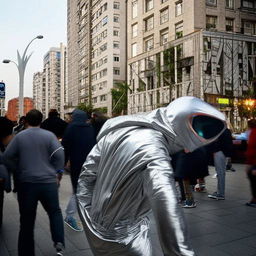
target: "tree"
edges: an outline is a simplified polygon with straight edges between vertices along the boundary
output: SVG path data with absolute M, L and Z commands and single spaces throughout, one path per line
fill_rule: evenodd
M 130 90 L 129 86 L 128 84 L 124 82 L 119 82 L 121 83 L 116 83 L 113 89 L 111 89 L 112 101 L 112 114 L 114 115 L 127 114 L 128 98 L 128 90 Z
M 91 105 L 87 105 L 84 103 L 79 103 L 77 107 L 79 109 L 86 112 L 89 118 L 90 118 L 93 111 L 93 106 Z

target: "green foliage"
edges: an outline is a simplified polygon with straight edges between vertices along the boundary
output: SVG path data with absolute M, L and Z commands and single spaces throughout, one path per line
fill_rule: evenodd
M 114 115 L 127 114 L 128 96 L 128 88 L 130 91 L 130 89 L 127 83 L 123 82 L 121 83 L 116 83 L 113 89 L 111 89 L 112 99 L 112 114 Z
M 107 107 L 103 107 L 99 108 L 95 108 L 94 107 L 93 112 L 95 111 L 106 114 L 107 112 Z
M 91 105 L 87 105 L 84 103 L 79 103 L 77 107 L 79 109 L 86 112 L 89 116 L 90 116 L 93 111 L 93 106 Z

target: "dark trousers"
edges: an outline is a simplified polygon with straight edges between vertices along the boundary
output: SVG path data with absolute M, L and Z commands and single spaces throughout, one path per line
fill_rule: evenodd
M 255 200 L 256 198 L 256 176 L 254 175 L 252 175 L 251 170 L 248 172 L 248 176 L 250 183 L 252 194 L 252 195 L 254 198 Z M 256 169 L 255 166 L 254 169 Z
M 4 194 L 4 182 L 0 180 L 0 228 L 2 225 L 3 214 L 3 210 Z
M 62 214 L 59 205 L 58 190 L 57 183 L 22 183 L 18 185 L 18 199 L 20 215 L 20 229 L 18 243 L 18 248 L 19 256 L 35 256 L 34 245 L 34 227 L 38 202 L 39 200 L 49 216 L 51 233 L 54 244 L 58 242 L 64 243 L 64 228 Z

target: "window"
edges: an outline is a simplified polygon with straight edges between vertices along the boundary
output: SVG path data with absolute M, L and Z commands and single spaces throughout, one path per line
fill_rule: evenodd
M 206 4 L 210 6 L 217 6 L 217 0 L 206 0 Z
M 136 37 L 138 33 L 138 24 L 136 23 L 137 24 L 133 24 L 132 27 L 132 38 Z
M 102 24 L 103 26 L 107 24 L 108 20 L 108 16 L 104 17 L 102 20 Z
M 114 36 L 119 36 L 119 31 L 118 30 L 114 30 L 113 33 Z
M 107 95 L 105 94 L 106 95 L 101 95 L 100 97 L 100 101 L 106 101 L 107 99 Z
M 175 38 L 177 39 L 182 37 L 183 35 L 183 22 L 181 22 L 175 25 Z
M 143 22 L 145 22 L 145 31 L 148 31 L 154 28 L 154 16 L 151 16 L 151 17 L 147 19 Z
M 163 10 L 160 12 L 160 24 L 162 24 L 168 21 L 169 19 L 169 9 L 167 8 Z
M 161 3 L 164 3 L 168 1 L 169 0 L 161 0 Z
M 120 21 L 119 16 L 114 16 L 113 21 L 117 23 L 119 23 L 119 19 Z
M 176 17 L 182 14 L 183 12 L 183 7 L 182 9 L 183 5 L 182 1 L 178 1 L 180 2 L 176 2 L 175 5 L 175 13 Z
M 242 23 L 243 33 L 249 35 L 256 35 L 256 22 L 247 20 L 243 20 Z
M 113 57 L 114 61 L 115 62 L 119 62 L 120 59 L 119 56 L 115 56 Z
M 144 42 L 144 47 L 145 51 L 149 51 L 153 49 L 154 45 L 154 39 L 152 38 L 148 39 L 147 38 Z
M 145 11 L 147 12 L 152 9 L 153 9 L 153 0 L 145 0 Z
M 114 42 L 113 45 L 114 50 L 115 49 L 119 49 L 119 42 Z
M 120 75 L 120 68 L 114 67 L 113 70 L 113 74 L 116 75 Z
M 168 42 L 168 30 L 165 30 L 161 32 L 160 35 L 160 45 L 163 45 Z
M 137 43 L 136 43 L 132 44 L 131 54 L 133 58 L 134 57 L 137 55 Z
M 234 20 L 232 19 L 226 18 L 226 31 L 233 32 L 234 28 Z
M 132 18 L 136 18 L 138 14 L 138 1 L 136 0 L 132 2 Z
M 115 9 L 120 9 L 120 3 L 118 2 L 114 2 L 113 7 Z
M 256 1 L 252 0 L 243 0 L 242 3 L 242 7 L 249 8 L 254 8 L 256 4 L 254 2 Z
M 217 17 L 215 16 L 206 16 L 206 29 L 208 30 L 212 28 L 216 29 L 217 25 Z
M 226 0 L 226 8 L 228 8 L 233 9 L 234 7 L 234 0 Z

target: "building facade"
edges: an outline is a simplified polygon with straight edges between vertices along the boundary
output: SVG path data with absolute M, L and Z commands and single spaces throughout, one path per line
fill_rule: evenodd
M 35 102 L 35 107 L 43 113 L 44 117 L 47 117 L 50 109 L 55 109 L 59 112 L 61 117 L 63 118 L 66 104 L 67 100 L 67 75 L 66 68 L 67 62 L 66 47 L 61 43 L 59 48 L 53 47 L 45 54 L 43 62 L 43 72 L 38 72 L 34 74 L 33 81 L 33 98 Z
M 131 89 L 128 101 L 128 110 L 129 114 L 150 110 L 166 104 L 178 97 L 188 95 L 199 97 L 219 107 L 218 98 L 226 97 L 232 100 L 236 97 L 241 97 L 250 90 L 251 83 L 256 74 L 255 52 L 256 54 L 256 1 L 246 0 L 228 0 L 224 1 L 210 0 L 193 0 L 189 1 L 175 0 L 128 0 L 127 28 L 128 32 L 128 83 Z M 230 116 L 230 109 L 227 105 L 226 110 Z
M 13 121 L 18 121 L 19 119 L 19 98 L 14 98 L 8 101 L 8 109 L 6 115 L 7 118 Z M 34 104 L 33 99 L 28 97 L 24 97 L 24 111 L 23 115 L 25 116 L 27 112 L 34 108 Z
M 112 109 L 112 104 L 111 89 L 114 88 L 116 83 L 126 81 L 126 1 L 90 0 L 77 0 L 77 14 L 76 20 L 78 25 L 76 35 L 68 34 L 70 41 L 77 41 L 78 51 L 77 57 L 78 67 L 78 103 L 82 103 L 106 110 L 109 115 L 111 115 Z M 74 60 L 67 59 L 69 63 Z M 71 19 L 67 22 L 72 22 Z M 67 26 L 72 28 L 72 25 Z

